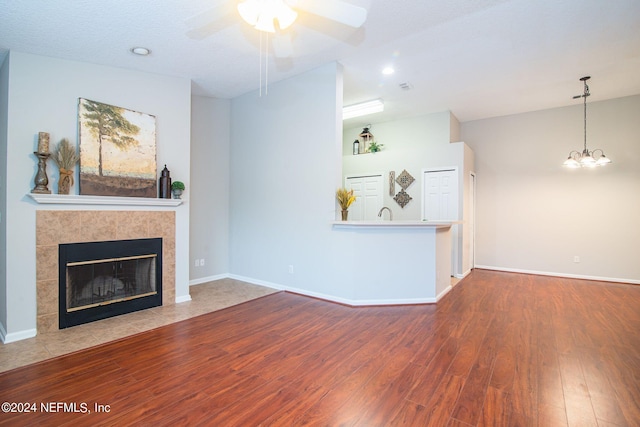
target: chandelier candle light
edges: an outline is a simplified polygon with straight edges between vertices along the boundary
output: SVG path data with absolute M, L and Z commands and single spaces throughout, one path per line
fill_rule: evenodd
M 587 96 L 590 96 L 589 88 L 586 81 L 590 79 L 590 76 L 585 76 L 580 79 L 584 85 L 584 93 L 573 97 L 574 99 L 583 98 L 584 110 L 584 147 L 582 152 L 574 150 L 570 152 L 568 157 L 563 164 L 564 166 L 570 168 L 591 167 L 603 166 L 611 163 L 611 160 L 605 156 L 602 149 L 596 149 L 590 152 L 587 148 L 587 126 L 586 103 Z

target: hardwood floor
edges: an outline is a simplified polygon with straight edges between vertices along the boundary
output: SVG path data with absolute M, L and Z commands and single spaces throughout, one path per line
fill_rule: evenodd
M 284 426 L 312 425 L 341 426 L 639 426 L 640 418 L 640 286 L 475 270 L 436 305 L 352 308 L 288 293 L 279 293 L 100 346 L 0 374 L 0 400 L 18 404 L 35 403 L 36 413 L 0 413 L 0 425 L 149 425 Z M 103 412 L 96 412 L 96 405 L 102 405 Z M 45 407 L 59 412 L 44 412 Z

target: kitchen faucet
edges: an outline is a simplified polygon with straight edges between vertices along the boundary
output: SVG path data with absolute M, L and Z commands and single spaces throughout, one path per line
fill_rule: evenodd
M 390 219 L 388 220 L 392 221 L 393 220 L 393 216 L 392 211 L 390 208 L 385 206 L 381 208 L 378 214 L 378 217 L 382 217 L 382 214 L 385 209 L 389 211 Z

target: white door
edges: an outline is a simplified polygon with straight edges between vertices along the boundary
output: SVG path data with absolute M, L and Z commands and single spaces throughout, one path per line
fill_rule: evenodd
M 458 180 L 457 169 L 452 168 L 450 169 L 428 170 L 423 170 L 423 182 L 422 220 L 443 220 L 450 221 L 458 220 Z M 459 230 L 457 224 L 451 227 L 452 248 L 451 261 L 451 275 L 455 276 L 459 270 L 460 251 L 459 238 Z
M 476 211 L 475 206 L 476 176 L 473 172 L 470 175 L 470 188 L 469 186 L 470 194 L 470 202 L 469 231 L 469 270 L 474 269 L 475 267 L 475 213 Z
M 458 220 L 458 187 L 457 170 L 453 169 L 441 170 L 423 171 L 423 198 L 422 219 L 431 220 Z
M 376 220 L 378 211 L 382 208 L 383 199 L 382 190 L 383 186 L 382 181 L 382 174 L 378 175 L 360 176 L 354 176 L 346 177 L 345 182 L 345 186 L 348 190 L 353 189 L 356 200 L 349 209 L 349 220 Z

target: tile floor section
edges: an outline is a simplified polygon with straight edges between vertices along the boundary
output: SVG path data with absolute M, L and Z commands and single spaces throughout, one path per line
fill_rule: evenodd
M 220 280 L 190 287 L 191 301 L 173 305 L 153 308 L 65 329 L 39 334 L 36 337 L 7 344 L 0 344 L 0 372 L 48 359 L 125 337 L 221 309 L 277 292 L 277 290 L 230 279 Z

